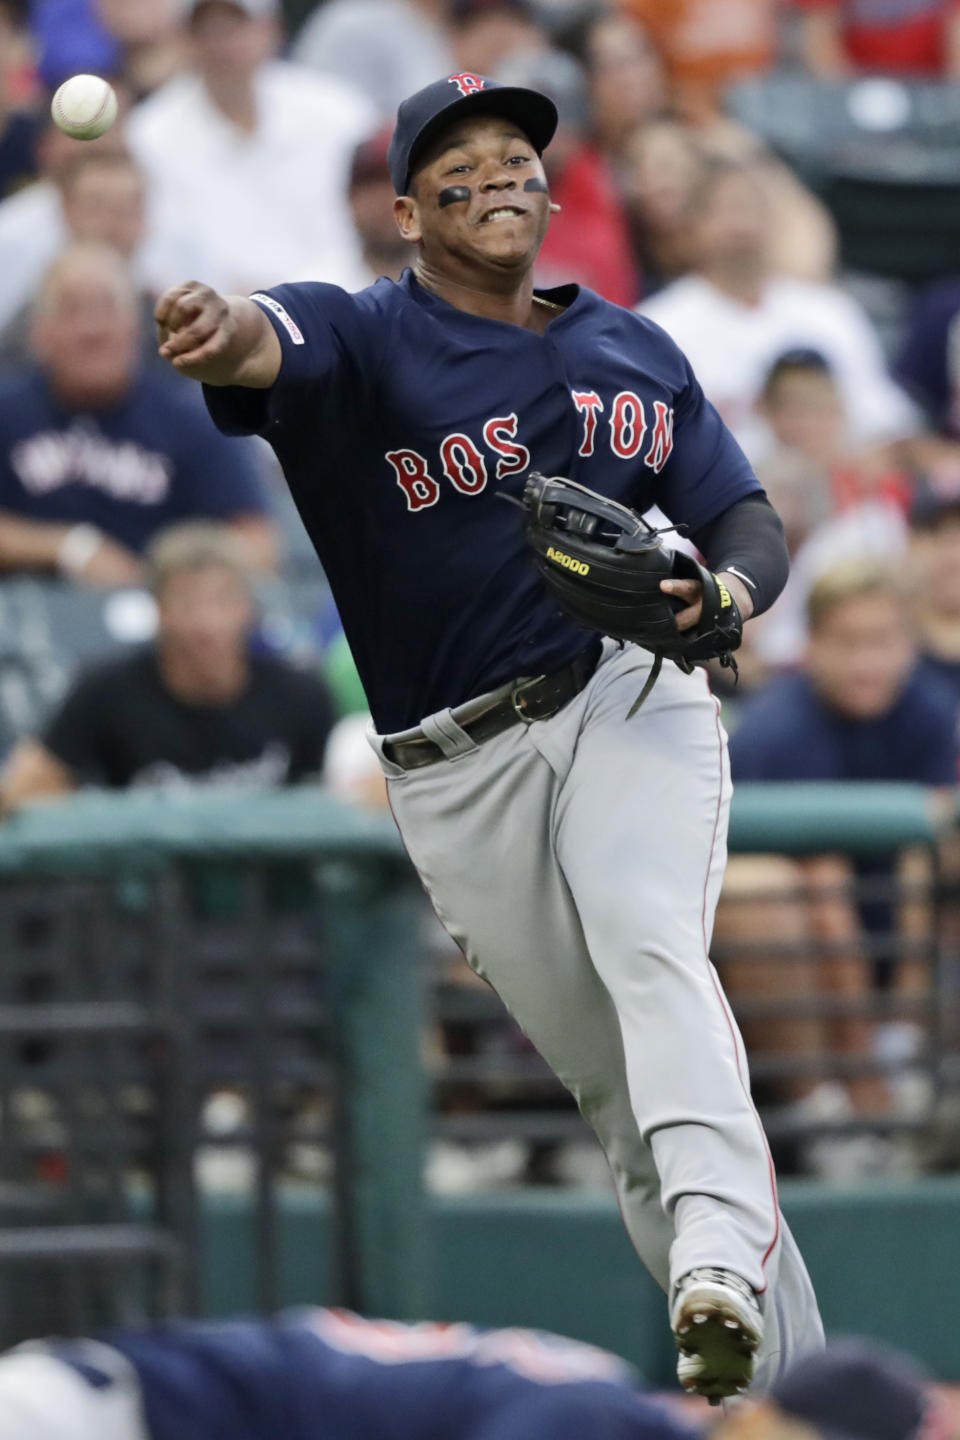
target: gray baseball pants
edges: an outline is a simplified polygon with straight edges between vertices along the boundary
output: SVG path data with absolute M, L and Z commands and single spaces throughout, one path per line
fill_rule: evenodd
M 731 789 L 726 739 L 703 671 L 687 676 L 669 662 L 640 711 L 625 719 L 649 672 L 650 654 L 606 640 L 600 664 L 585 688 L 551 719 L 513 727 L 477 746 L 446 710 L 424 720 L 421 729 L 444 750 L 445 760 L 406 772 L 382 755 L 383 736 L 371 736 L 388 780 L 391 805 L 406 846 L 440 918 L 475 970 L 487 979 L 578 1104 L 608 1157 L 626 1229 L 642 1261 L 664 1290 L 696 1266 L 717 1266 L 735 1271 L 761 1293 L 766 1329 L 754 1384 L 763 1389 L 795 1355 L 823 1344 L 822 1328 L 809 1276 L 778 1208 L 773 1164 L 750 1094 L 745 1048 L 707 952 L 724 869 Z

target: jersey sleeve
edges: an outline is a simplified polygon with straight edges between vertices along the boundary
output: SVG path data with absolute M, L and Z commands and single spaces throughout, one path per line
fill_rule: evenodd
M 281 346 L 281 369 L 275 384 L 268 390 L 203 385 L 204 396 L 213 421 L 223 433 L 236 436 L 262 433 L 279 413 L 323 391 L 344 371 L 352 370 L 361 381 L 369 366 L 365 331 L 355 297 L 337 286 L 316 282 L 281 284 L 268 291 L 256 292 L 249 298 L 258 304 L 272 324 Z
M 657 482 L 656 502 L 673 523 L 685 525 L 691 533 L 708 524 L 734 504 L 750 495 L 765 493 L 745 455 L 713 405 L 705 396 L 686 357 L 675 351 L 681 363 L 684 383 L 674 406 L 673 447 Z
M 240 445 L 229 442 L 212 424 L 201 406 L 189 422 L 181 426 L 179 435 L 180 449 L 177 468 L 177 507 L 185 518 L 200 516 L 220 520 L 228 520 L 237 516 L 268 513 L 269 506 L 264 478 L 258 459 L 256 442 L 246 439 Z

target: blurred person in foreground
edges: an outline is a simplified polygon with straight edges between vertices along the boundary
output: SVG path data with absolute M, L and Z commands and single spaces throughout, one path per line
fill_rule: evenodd
M 694 1440 L 695 1430 L 637 1391 L 637 1375 L 616 1356 L 577 1342 L 523 1329 L 479 1331 L 466 1324 L 406 1324 L 364 1319 L 350 1312 L 303 1308 L 270 1319 L 209 1324 L 173 1323 L 162 1328 L 106 1334 L 102 1340 L 44 1341 L 0 1356 L 0 1440 L 235 1440 L 367 1440 L 388 1436 L 403 1440 L 613 1440 Z
M 97 585 L 124 585 L 140 580 L 142 552 L 159 529 L 189 518 L 213 518 L 229 523 L 242 538 L 252 562 L 260 569 L 273 568 L 279 552 L 254 449 L 222 438 L 193 396 L 160 372 L 142 368 L 136 295 L 124 260 L 107 247 L 92 245 L 74 246 L 52 265 L 41 288 L 32 322 L 31 341 L 37 364 L 0 380 L 0 572 L 46 572 Z
M 362 1318 L 347 1311 L 303 1307 L 266 1320 L 187 1323 L 108 1333 L 101 1339 L 31 1341 L 0 1356 L 0 1440 L 258 1440 L 368 1440 L 389 1435 L 397 1440 L 684 1440 L 837 1440 L 957 1440 L 957 1422 L 951 1406 L 909 1357 L 865 1341 L 844 1340 L 798 1362 L 777 1382 L 768 1396 L 732 1406 L 707 1433 L 642 1394 L 637 1374 L 613 1354 L 547 1333 L 520 1329 L 478 1330 L 464 1323 L 411 1325 Z
M 853 444 L 861 449 L 914 436 L 922 427 L 918 410 L 887 373 L 880 343 L 863 308 L 836 285 L 810 283 L 771 269 L 771 210 L 763 188 L 752 166 L 720 161 L 707 167 L 691 197 L 688 214 L 695 269 L 642 304 L 640 312 L 663 327 L 687 354 L 708 398 L 712 401 L 754 464 L 770 452 L 771 442 L 757 405 L 773 361 L 786 350 L 802 347 L 820 350 L 834 371 L 848 416 Z
M 405 97 L 431 82 L 439 74 L 452 73 L 456 68 L 447 23 L 449 0 L 326 0 L 310 15 L 296 37 L 292 50 L 293 60 L 322 74 L 331 75 L 354 86 L 376 107 L 381 120 L 392 123 L 399 105 Z
M 171 79 L 131 113 L 128 123 L 129 145 L 146 174 L 160 217 L 188 216 L 201 258 L 197 268 L 225 288 L 245 292 L 257 284 L 264 286 L 322 263 L 331 282 L 357 259 L 346 196 L 350 161 L 356 145 L 375 129 L 378 116 L 364 96 L 339 78 L 316 75 L 274 57 L 281 40 L 277 0 L 187 0 L 190 70 Z
M 79 679 L 39 738 L 21 739 L 0 773 L 0 809 L 5 815 L 31 800 L 65 795 L 84 785 L 123 789 L 147 787 L 177 793 L 197 788 L 230 787 L 256 791 L 319 776 L 333 719 L 332 700 L 323 682 L 280 661 L 251 655 L 250 639 L 256 617 L 250 575 L 241 543 L 227 528 L 196 522 L 173 527 L 158 538 L 148 553 L 148 578 L 157 606 L 157 635 L 153 645 L 89 671 Z
M 958 783 L 956 704 L 946 687 L 919 667 L 905 588 L 891 569 L 877 560 L 849 560 L 823 575 L 809 596 L 809 642 L 802 670 L 773 681 L 745 706 L 730 742 L 733 781 L 911 782 L 949 793 Z M 729 864 L 715 932 L 719 967 L 732 1001 L 770 1001 L 772 1013 L 785 1000 L 808 1006 L 817 999 L 864 1006 L 877 991 L 925 997 L 930 978 L 922 955 L 898 959 L 889 937 L 911 938 L 930 922 L 919 910 L 891 901 L 897 859 L 873 861 L 830 855 L 805 858 L 735 856 Z M 810 1063 L 797 1078 L 782 1082 L 800 1120 L 814 1122 L 885 1114 L 892 1102 L 907 1110 L 926 1099 L 911 1075 L 892 1095 L 883 1071 L 884 1046 L 896 1036 L 861 1013 L 831 1019 L 803 1012 L 789 1019 L 766 1018 L 744 1027 L 750 1049 Z M 911 1164 L 909 1152 L 867 1133 L 810 1141 L 804 1157 L 810 1169 L 840 1180 Z M 830 1079 L 830 1054 L 863 1065 L 860 1073 Z M 870 882 L 871 896 L 858 901 L 853 891 L 856 879 Z M 903 862 L 920 884 L 925 879 L 909 856 Z
M 956 78 L 960 73 L 960 7 L 955 0 L 865 0 L 790 0 L 791 7 L 800 14 L 801 56 L 811 74 L 824 79 L 844 79 L 871 73 L 920 78 Z

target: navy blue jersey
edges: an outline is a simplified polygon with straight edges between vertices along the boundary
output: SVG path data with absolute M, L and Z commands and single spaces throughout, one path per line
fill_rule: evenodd
M 216 423 L 229 434 L 262 433 L 275 448 L 306 527 L 330 581 L 378 730 L 395 732 L 519 675 L 538 674 L 564 664 L 587 643 L 584 631 L 559 615 L 530 562 L 519 512 L 497 497 L 502 492 L 519 496 L 528 470 L 566 475 L 642 511 L 657 502 L 672 520 L 696 530 L 760 487 L 744 456 L 705 397 L 680 350 L 655 324 L 574 285 L 543 294 L 568 307 L 552 320 L 543 336 L 514 325 L 466 314 L 427 291 L 407 272 L 398 284 L 383 279 L 355 296 L 325 284 L 282 285 L 257 299 L 274 324 L 283 352 L 281 374 L 271 391 L 206 387 L 207 401 Z
M 31 370 L 0 381 L 0 510 L 45 523 L 91 523 L 134 552 L 141 552 L 160 529 L 180 521 L 203 518 L 222 520 L 265 511 L 267 503 L 250 445 L 230 446 L 211 424 L 200 403 L 173 377 L 145 370 L 119 402 L 100 412 L 77 412 L 62 406 L 41 370 Z
M 131 1362 L 139 1378 L 150 1440 L 586 1440 L 692 1440 L 693 1432 L 635 1391 L 633 1372 L 613 1355 L 554 1336 L 519 1330 L 479 1331 L 465 1325 L 405 1325 L 364 1320 L 347 1312 L 313 1310 L 290 1313 L 275 1320 L 175 1326 L 103 1337 Z M 95 1384 L 107 1382 L 81 1343 L 58 1342 L 50 1348 Z

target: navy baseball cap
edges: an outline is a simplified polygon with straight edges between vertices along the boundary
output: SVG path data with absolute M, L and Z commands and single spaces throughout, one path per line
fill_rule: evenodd
M 494 114 L 512 121 L 527 135 L 539 156 L 553 138 L 558 122 L 557 110 L 552 100 L 538 91 L 500 84 L 494 80 L 468 72 L 448 76 L 425 87 L 401 103 L 388 155 L 390 173 L 397 195 L 406 194 L 412 172 L 419 156 L 432 139 L 453 120 L 463 114 Z
M 911 1358 L 884 1346 L 851 1337 L 830 1343 L 826 1350 L 801 1357 L 771 1387 L 770 1396 L 783 1411 L 815 1427 L 824 1440 L 921 1440 L 948 1440 L 952 1426 L 929 1379 Z

